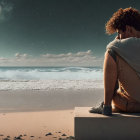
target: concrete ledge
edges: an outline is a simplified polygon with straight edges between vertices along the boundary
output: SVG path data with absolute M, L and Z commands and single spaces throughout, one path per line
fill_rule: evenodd
M 114 113 L 113 116 L 110 117 L 99 114 L 90 113 L 87 111 L 91 108 L 89 107 L 76 107 L 75 110 L 74 127 L 75 139 L 78 140 L 120 140 L 140 140 L 140 113 L 136 114 L 128 114 Z

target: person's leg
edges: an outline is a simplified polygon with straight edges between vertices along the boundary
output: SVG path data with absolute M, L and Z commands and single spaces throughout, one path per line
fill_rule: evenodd
M 140 102 L 137 101 L 125 95 L 125 94 L 118 91 L 115 95 L 114 93 L 113 100 L 113 104 L 115 105 L 115 109 L 114 107 L 113 112 L 123 112 L 121 111 L 126 112 L 134 112 L 132 113 L 140 112 Z
M 113 102 L 115 105 L 117 107 L 123 111 L 128 112 L 140 112 L 140 79 L 136 72 L 119 56 L 117 54 L 117 62 L 116 60 L 118 75 L 119 87 L 118 91 L 114 94 L 113 98 Z
M 126 96 L 118 90 L 118 92 L 117 90 L 113 97 L 112 101 L 114 101 L 112 103 L 114 107 L 112 111 L 115 112 L 123 112 L 121 111 L 126 112 L 127 104 L 128 104 L 128 100 Z
M 104 66 L 104 104 L 110 106 L 111 106 L 111 104 L 115 88 L 115 87 L 117 80 L 117 65 L 113 58 L 112 57 L 108 52 L 105 53 Z
M 115 61 L 111 55 L 110 55 L 108 51 L 105 53 L 104 66 L 104 102 L 98 107 L 94 107 L 89 110 L 90 113 L 97 113 L 107 115 L 112 115 L 112 107 L 111 105 L 114 92 L 116 87 L 117 77 L 117 66 Z

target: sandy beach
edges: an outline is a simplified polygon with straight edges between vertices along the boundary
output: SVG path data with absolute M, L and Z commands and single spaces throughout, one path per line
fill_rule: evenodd
M 31 112 L 5 113 L 0 114 L 0 132 L 1 134 L 0 139 L 7 138 L 5 137 L 10 136 L 9 140 L 10 139 L 12 139 L 21 135 L 22 135 L 21 139 L 35 139 L 33 140 L 42 139 L 42 140 L 49 139 L 47 140 L 55 139 L 64 138 L 75 135 L 74 134 L 73 129 L 74 125 L 73 122 L 73 110 L 59 110 L 55 111 L 45 111 Z M 50 132 L 53 135 L 49 135 Z
M 96 105 L 103 100 L 103 89 L 96 89 L 78 90 L 66 89 L 68 90 L 62 89 L 56 89 L 54 90 L 45 91 L 43 90 L 14 90 L 0 91 L 0 140 L 6 138 L 10 140 L 16 137 L 21 136 L 20 138 L 28 140 L 32 139 L 36 140 L 40 139 L 45 140 L 50 140 L 57 139 L 55 140 L 70 138 L 70 136 L 74 136 L 74 107 L 79 106 L 92 106 Z

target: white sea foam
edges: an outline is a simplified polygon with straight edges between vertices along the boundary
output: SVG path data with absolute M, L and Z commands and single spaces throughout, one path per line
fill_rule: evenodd
M 59 67 L 61 68 L 55 67 L 48 67 L 44 68 L 40 67 L 4 67 L 0 68 L 0 90 L 12 90 L 23 89 L 40 90 L 59 89 L 82 89 L 99 88 L 103 88 L 103 72 L 101 68 L 94 68 L 74 67 Z
M 76 89 L 74 90 L 83 89 L 88 89 L 103 88 L 103 81 L 99 80 L 36 80 L 20 81 L 16 81 L 12 80 L 10 81 L 1 81 L 0 84 L 0 90 L 26 90 L 24 89 L 29 90 L 42 90 L 59 89 Z
M 30 68 L 32 67 L 27 68 L 23 68 L 19 67 L 21 68 L 1 68 L 0 71 L 0 79 L 3 80 L 50 80 L 51 79 L 56 80 L 83 80 L 88 79 L 101 80 L 103 76 L 103 74 L 102 69 L 96 68 L 92 68 L 74 67 L 50 68 Z

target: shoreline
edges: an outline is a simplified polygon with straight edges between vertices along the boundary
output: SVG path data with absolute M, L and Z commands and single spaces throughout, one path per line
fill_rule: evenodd
M 99 102 L 103 101 L 103 89 L 89 89 L 83 90 L 63 89 L 60 89 L 56 90 L 51 90 L 47 91 L 43 90 L 14 90 L 0 91 L 0 112 L 27 112 L 34 111 L 57 110 L 61 110 L 74 109 L 74 107 L 79 106 L 83 107 L 88 106 L 94 106 L 98 104 Z

